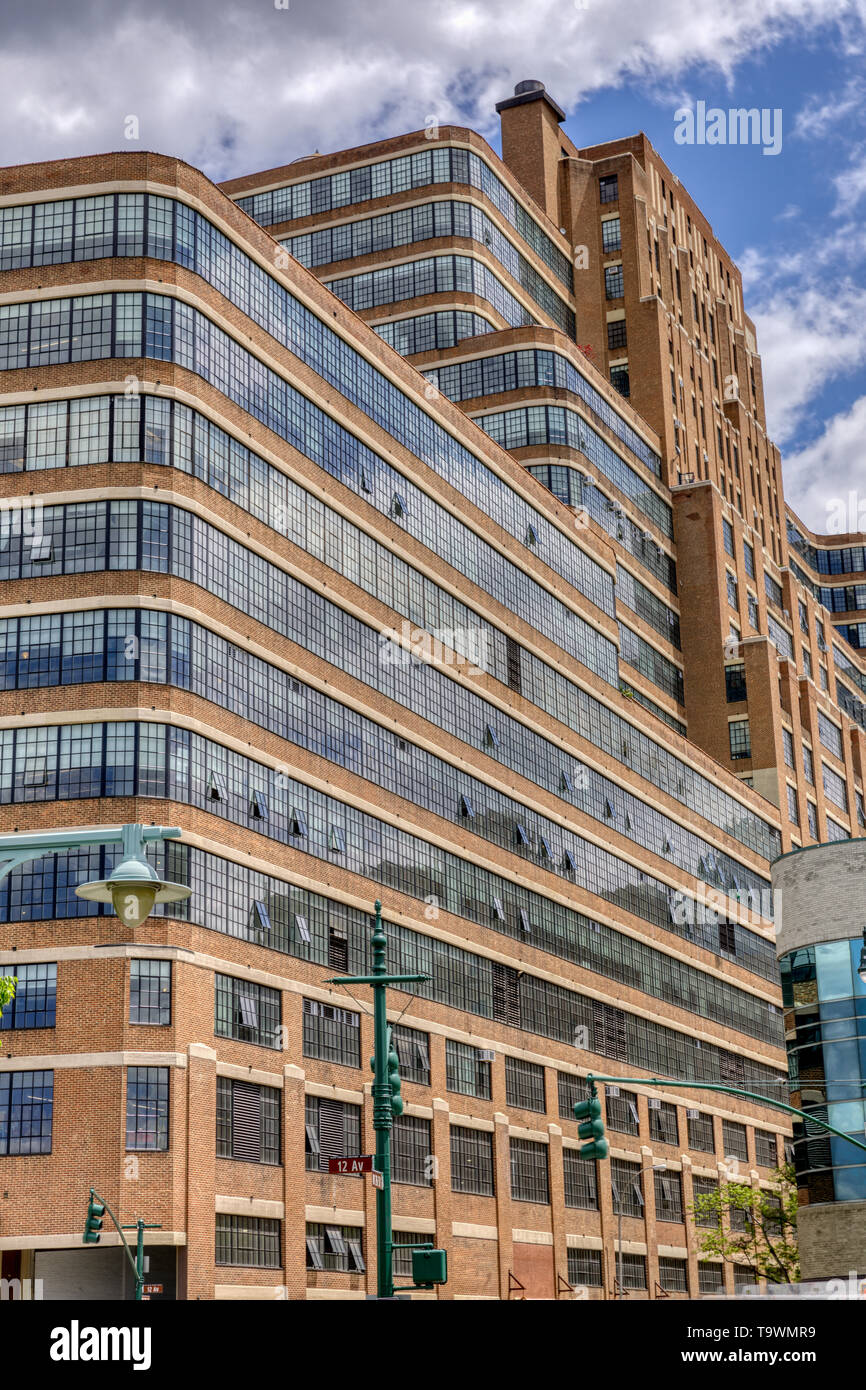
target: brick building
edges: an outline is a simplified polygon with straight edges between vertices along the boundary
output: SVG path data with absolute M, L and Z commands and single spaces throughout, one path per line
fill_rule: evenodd
M 161 873 L 193 887 L 189 904 L 158 910 L 135 932 L 72 891 L 112 866 L 110 850 L 33 861 L 0 883 L 1 967 L 20 979 L 0 1058 L 0 1247 L 5 1278 L 43 1279 L 43 1296 L 120 1297 L 120 1250 L 80 1247 L 88 1187 L 95 1185 L 124 1220 L 149 1220 L 150 1277 L 175 1298 L 361 1298 L 375 1287 L 374 1195 L 367 1179 L 328 1175 L 327 1156 L 372 1150 L 369 1001 L 324 982 L 368 965 L 371 903 L 382 898 L 393 965 L 433 976 L 417 993 L 390 996 L 408 1107 L 394 1130 L 395 1236 L 431 1238 L 450 1255 L 442 1298 L 683 1297 L 734 1289 L 732 1269 L 699 1263 L 688 1206 L 735 1161 L 753 1183 L 767 1182 L 790 1130 L 778 1110 L 700 1090 L 667 1093 L 649 1080 L 667 1073 L 785 1095 L 785 1055 L 768 864 L 791 847 L 859 833 L 863 768 L 862 659 L 824 617 L 820 554 L 837 552 L 786 512 L 777 452 L 765 437 L 759 361 L 735 266 L 645 137 L 580 151 L 560 132 L 561 111 L 534 82 L 501 105 L 504 161 L 473 131 L 441 127 L 214 186 L 189 165 L 160 155 L 124 153 L 6 169 L 0 175 L 0 460 L 4 484 L 0 825 L 3 831 L 136 822 L 181 826 L 183 840 L 153 853 Z M 588 1070 L 634 1076 L 604 1098 L 612 1158 L 596 1170 L 580 1159 L 572 1106 Z M 615 1288 L 618 1211 L 622 1210 L 624 1290 Z

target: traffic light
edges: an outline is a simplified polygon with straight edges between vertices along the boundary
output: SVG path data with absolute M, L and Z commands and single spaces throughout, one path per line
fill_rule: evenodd
M 105 1208 L 104 1204 L 96 1196 L 95 1191 L 91 1189 L 86 1221 L 83 1236 L 83 1243 L 99 1243 Z
M 399 1116 L 403 1113 L 404 1105 L 401 1093 L 401 1079 L 399 1073 L 399 1058 L 397 1052 L 390 1047 L 390 1034 L 389 1032 L 389 1048 L 387 1056 L 387 1078 L 391 1093 L 391 1109 L 394 1116 Z
M 609 1151 L 609 1144 L 605 1137 L 605 1129 L 601 1114 L 601 1105 L 593 1085 L 591 1098 L 574 1104 L 574 1116 L 579 1122 L 578 1133 L 579 1137 L 590 1141 L 582 1146 L 579 1152 L 582 1159 L 593 1161 L 607 1158 Z

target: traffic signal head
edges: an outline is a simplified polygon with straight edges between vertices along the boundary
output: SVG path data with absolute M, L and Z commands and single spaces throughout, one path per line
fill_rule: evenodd
M 590 1141 L 580 1148 L 580 1157 L 587 1160 L 603 1159 L 607 1157 L 609 1152 L 609 1144 L 605 1137 L 605 1129 L 601 1114 L 601 1104 L 595 1095 L 585 1101 L 574 1103 L 574 1116 L 579 1121 L 578 1134 L 580 1138 Z
M 396 1050 L 389 1050 L 387 1060 L 387 1077 L 391 1092 L 391 1111 L 396 1116 L 403 1114 L 404 1104 L 401 1093 L 401 1079 L 399 1073 L 399 1058 Z
M 83 1236 L 83 1243 L 99 1243 L 105 1208 L 104 1204 L 96 1198 L 95 1192 L 91 1190 Z

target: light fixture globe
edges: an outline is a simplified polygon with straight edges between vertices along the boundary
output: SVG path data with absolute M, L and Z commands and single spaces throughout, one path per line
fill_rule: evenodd
M 88 882 L 75 888 L 76 895 L 87 900 L 111 903 L 118 918 L 131 928 L 136 928 L 147 918 L 156 903 L 183 901 L 191 895 L 191 888 L 172 882 L 160 880 L 144 856 L 140 825 L 124 827 L 123 847 L 124 859 L 114 869 L 108 879 Z

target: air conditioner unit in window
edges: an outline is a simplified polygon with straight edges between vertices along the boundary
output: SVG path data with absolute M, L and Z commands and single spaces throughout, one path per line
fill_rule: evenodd
M 687 1109 L 686 1114 L 688 1119 L 695 1120 L 699 1118 L 699 1111 L 696 1109 Z
M 662 1105 L 661 1099 L 653 1098 L 648 1099 L 648 1108 L 654 1110 L 660 1110 Z
M 492 1063 L 496 1060 L 496 1054 L 494 1050 L 490 1049 L 478 1049 L 476 1052 L 476 1061 Z

